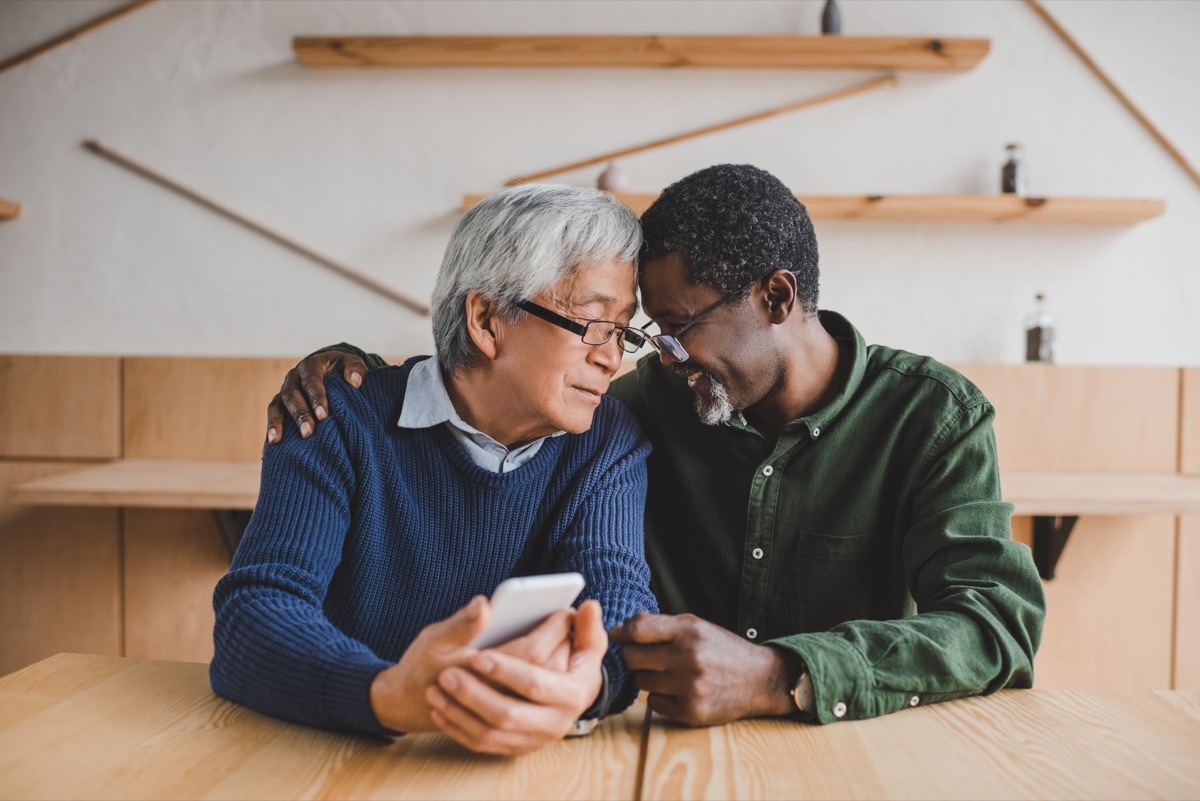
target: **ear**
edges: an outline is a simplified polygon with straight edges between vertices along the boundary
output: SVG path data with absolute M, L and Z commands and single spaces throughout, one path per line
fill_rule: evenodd
M 768 319 L 773 324 L 781 324 L 790 316 L 796 304 L 798 293 L 797 282 L 794 274 L 782 269 L 775 272 L 767 278 L 763 290 L 763 297 L 762 301 L 765 305 Z
M 473 343 L 483 356 L 490 360 L 495 360 L 498 352 L 497 307 L 495 301 L 486 298 L 476 290 L 468 293 L 465 303 L 465 313 L 468 331 Z

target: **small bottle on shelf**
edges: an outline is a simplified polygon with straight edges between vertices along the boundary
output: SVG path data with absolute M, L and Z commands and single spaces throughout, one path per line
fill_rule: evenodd
M 840 10 L 837 4 L 837 0 L 826 0 L 822 15 L 821 29 L 823 34 L 828 35 L 837 35 L 842 33 L 842 22 Z
M 1035 306 L 1032 312 L 1025 318 L 1026 352 L 1026 362 L 1046 362 L 1051 364 L 1054 360 L 1055 326 L 1053 318 L 1045 306 L 1045 294 L 1039 291 L 1035 296 Z
M 1007 159 L 1002 168 L 1001 175 L 1001 192 L 1024 196 L 1027 192 L 1027 178 L 1025 165 L 1020 144 L 1016 143 L 1008 143 L 1006 147 Z

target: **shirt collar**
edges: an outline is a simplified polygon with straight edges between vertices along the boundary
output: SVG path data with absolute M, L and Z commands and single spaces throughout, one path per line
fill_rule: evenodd
M 446 388 L 437 357 L 433 356 L 416 363 L 410 371 L 400 414 L 397 423 L 399 428 L 414 429 L 428 428 L 445 423 L 465 433 L 476 443 L 485 447 L 494 445 L 507 452 L 508 448 L 464 421 L 456 411 Z M 548 436 L 559 436 L 567 432 L 559 431 Z M 539 438 L 538 443 L 546 438 Z
M 859 331 L 842 315 L 831 311 L 818 311 L 818 318 L 824 328 L 839 344 L 839 365 L 838 378 L 841 379 L 843 365 L 850 364 L 844 384 L 830 403 L 810 415 L 793 420 L 784 426 L 784 431 L 794 431 L 803 426 L 810 438 L 818 438 L 826 426 L 837 418 L 858 390 L 865 376 L 867 360 L 867 346 Z M 759 433 L 745 418 L 740 410 L 736 410 L 728 424 L 735 429 Z

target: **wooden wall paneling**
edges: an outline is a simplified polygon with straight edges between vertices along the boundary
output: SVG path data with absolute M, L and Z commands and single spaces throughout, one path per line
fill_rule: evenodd
M 192 510 L 127 509 L 125 513 L 125 583 L 126 655 L 131 657 L 183 661 L 210 661 L 213 653 L 212 634 L 213 627 L 212 594 L 216 583 L 229 569 L 229 555 L 219 535 L 211 513 Z
M 1178 459 L 1179 368 L 1024 365 L 956 365 L 957 369 L 978 385 L 997 409 L 996 432 L 1001 466 L 1007 470 L 1176 472 Z
M 120 511 L 114 509 L 29 507 L 9 505 L 5 499 L 9 485 L 81 467 L 77 462 L 0 461 L 0 674 L 6 674 L 62 651 L 121 656 L 121 618 L 119 526 Z
M 1080 517 L 1059 563 L 1054 579 L 1044 583 L 1047 600 L 1047 617 L 1041 646 L 1035 660 L 1035 686 L 1042 688 L 1118 689 L 1170 689 L 1171 679 L 1172 610 L 1175 563 L 1175 517 L 1108 517 Z M 1029 543 L 1030 517 L 1014 518 L 1014 539 Z
M 133 458 L 258 459 L 265 437 L 267 404 L 278 391 L 284 375 L 297 362 L 295 358 L 143 358 L 126 358 L 124 365 L 124 456 Z
M 87 459 L 115 458 L 120 456 L 120 359 L 114 357 L 22 356 L 2 355 L 0 363 L 0 457 Z
M 1200 474 L 1200 368 L 1186 368 L 1181 371 L 1182 392 L 1181 390 L 1180 472 L 1192 474 Z
M 1200 516 L 1193 515 L 1180 518 L 1180 532 L 1177 559 L 1177 584 L 1175 606 L 1174 690 L 1200 691 Z

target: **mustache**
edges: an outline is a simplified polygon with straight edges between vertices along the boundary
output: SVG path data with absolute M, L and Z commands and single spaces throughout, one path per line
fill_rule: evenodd
M 679 364 L 675 364 L 670 367 L 680 377 L 686 379 L 696 373 L 700 374 L 711 379 L 713 377 L 711 373 L 702 367 L 690 361 Z

